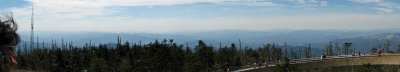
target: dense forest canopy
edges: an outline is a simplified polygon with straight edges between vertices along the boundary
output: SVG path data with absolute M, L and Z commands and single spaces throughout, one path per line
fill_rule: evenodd
M 285 62 L 290 59 L 311 58 L 312 56 L 310 45 L 300 48 L 283 48 L 274 43 L 268 43 L 258 48 L 240 47 L 242 46 L 233 43 L 228 46 L 218 46 L 221 48 L 216 48 L 206 42 L 199 40 L 194 48 L 191 48 L 182 44 L 175 43 L 173 39 L 159 41 L 157 40 L 147 44 L 124 42 L 126 43 L 121 42 L 121 38 L 118 37 L 117 43 L 115 47 L 106 46 L 109 44 L 103 44 L 95 45 L 87 42 L 83 47 L 75 46 L 70 42 L 62 42 L 61 47 L 55 43 L 51 44 L 51 47 L 41 46 L 43 47 L 36 46 L 31 50 L 25 43 L 23 49 L 18 50 L 18 68 L 22 69 L 40 71 L 60 71 L 75 72 L 79 71 L 100 72 L 111 72 L 115 71 L 119 72 L 136 71 L 140 72 L 147 71 L 156 71 L 179 72 L 200 72 L 221 71 L 234 70 L 251 67 Z M 337 44 L 329 43 L 324 50 L 324 54 L 328 55 L 350 54 L 351 48 L 350 43 L 345 43 L 343 47 Z
M 276 44 L 267 44 L 263 47 L 257 48 L 259 49 L 237 47 L 236 44 L 233 44 L 216 49 L 211 45 L 199 40 L 195 48 L 190 48 L 181 44 L 174 43 L 174 39 L 160 41 L 156 40 L 157 41 L 147 44 L 128 43 L 130 42 L 122 43 L 119 37 L 117 45 L 115 48 L 109 48 L 109 46 L 102 44 L 96 46 L 89 43 L 82 47 L 78 47 L 68 43 L 64 44 L 59 48 L 55 43 L 49 48 L 45 47 L 41 47 L 30 49 L 26 47 L 22 50 L 18 50 L 18 68 L 30 70 L 47 71 L 64 71 L 73 72 L 86 70 L 92 72 L 104 72 L 115 71 L 119 72 L 134 71 L 160 71 L 175 72 L 208 71 L 221 71 L 229 69 L 232 70 L 243 68 L 247 65 L 251 65 L 254 63 L 275 62 L 280 61 L 283 57 L 282 49 L 274 45 Z

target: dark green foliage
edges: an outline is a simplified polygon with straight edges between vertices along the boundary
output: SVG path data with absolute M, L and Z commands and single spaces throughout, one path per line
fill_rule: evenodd
M 122 44 L 118 43 L 116 48 L 110 48 L 106 45 L 101 44 L 97 46 L 93 46 L 89 44 L 81 48 L 78 48 L 74 46 L 63 46 L 59 49 L 56 44 L 52 44 L 54 48 L 37 48 L 31 51 L 18 52 L 18 57 L 17 59 L 19 63 L 18 68 L 30 70 L 48 71 L 55 72 L 80 72 L 84 70 L 91 72 L 118 72 L 141 71 L 160 71 L 177 72 L 181 72 L 185 69 L 183 69 L 185 57 L 184 55 L 191 55 L 191 52 L 188 53 L 184 51 L 182 45 L 178 45 L 171 40 L 168 43 L 166 40 L 161 43 L 157 41 L 156 42 L 144 45 L 140 45 L 134 44 L 131 46 L 129 42 Z M 191 58 L 186 60 L 192 60 Z
M 334 49 L 335 47 L 336 55 L 341 55 L 342 49 L 340 47 L 338 42 L 335 42 Z
M 378 51 L 377 52 L 378 49 L 374 47 L 370 50 L 371 55 L 372 54 L 376 54 Z
M 309 45 L 304 47 L 306 48 L 304 49 L 305 53 L 305 57 L 307 58 L 311 58 L 312 57 L 311 44 L 307 44 Z
M 93 44 L 89 43 L 82 47 L 73 46 L 71 43 L 58 48 L 57 44 L 52 44 L 51 48 L 46 48 L 46 47 L 29 50 L 18 51 L 18 68 L 23 69 L 37 71 L 62 72 L 80 72 L 84 71 L 93 72 L 201 72 L 230 71 L 245 68 L 260 66 L 264 63 L 281 63 L 275 67 L 265 68 L 269 71 L 278 72 L 299 72 L 297 71 L 306 72 L 343 72 L 347 71 L 354 72 L 394 72 L 398 71 L 399 66 L 389 65 L 375 65 L 367 64 L 360 66 L 347 66 L 323 68 L 315 68 L 301 69 L 289 64 L 289 60 L 288 57 L 283 57 L 283 53 L 282 48 L 273 43 L 264 45 L 263 47 L 257 49 L 245 47 L 243 50 L 237 48 L 235 44 L 230 44 L 230 46 L 225 46 L 215 50 L 212 45 L 208 45 L 207 43 L 200 40 L 195 48 L 185 47 L 176 43 L 172 39 L 152 42 L 147 44 L 140 44 L 126 42 L 121 44 L 119 37 L 118 42 L 116 47 L 112 47 L 102 44 L 95 46 Z M 304 57 L 310 56 L 310 45 L 304 48 L 306 52 Z M 351 45 L 345 44 L 344 48 L 350 48 Z M 328 47 L 332 48 L 332 45 Z M 329 51 L 333 51 L 330 48 Z
M 360 69 L 360 71 L 365 72 L 376 72 L 376 67 L 368 63 L 368 64 L 363 65 L 363 68 Z
M 210 46 L 206 45 L 203 41 L 199 40 L 201 41 L 198 41 L 198 44 L 195 49 L 194 58 L 194 70 L 203 72 L 207 72 L 214 71 L 214 51 L 212 46 Z
M 344 42 L 343 49 L 344 47 L 344 52 L 346 55 L 350 54 L 351 50 L 350 48 L 352 44 L 353 43 L 346 42 L 345 44 Z
M 272 50 L 272 60 L 275 61 L 280 61 L 282 57 L 282 49 L 280 48 L 273 47 Z
M 147 44 L 140 44 L 126 42 L 121 44 L 121 40 L 118 36 L 118 41 L 115 48 L 104 44 L 94 45 L 90 42 L 82 47 L 73 46 L 71 42 L 57 45 L 56 42 L 52 42 L 51 47 L 35 48 L 31 50 L 26 50 L 26 44 L 24 50 L 18 52 L 18 56 L 17 60 L 19 63 L 17 67 L 23 69 L 37 71 L 64 72 L 80 72 L 84 71 L 93 72 L 160 72 L 206 72 L 234 70 L 247 67 L 255 63 L 260 64 L 268 61 L 273 62 L 282 60 L 282 49 L 274 44 L 267 44 L 264 48 L 255 49 L 247 47 L 243 50 L 238 49 L 235 44 L 214 50 L 213 45 L 208 45 L 204 42 L 200 40 L 195 48 L 185 47 L 176 43 L 172 39 L 152 42 Z M 61 45 L 61 47 L 57 46 Z
M 385 43 L 384 41 L 382 51 L 385 53 L 391 53 L 390 48 L 389 50 L 391 43 L 390 45 L 390 40 L 385 40 Z
M 347 66 L 330 67 L 324 68 L 315 68 L 301 69 L 297 69 L 301 71 L 312 72 L 396 72 L 400 71 L 399 67 L 400 67 L 399 65 L 377 65 L 369 64 L 365 64 L 363 65 Z
M 282 58 L 284 59 L 284 63 L 277 66 L 278 68 L 275 69 L 274 72 L 296 72 L 297 71 L 296 67 L 295 67 L 290 64 L 289 63 L 290 60 L 287 58 Z
M 334 52 L 333 51 L 333 47 L 332 42 L 329 42 L 328 46 L 327 44 L 324 50 L 324 54 L 328 56 L 333 56 Z

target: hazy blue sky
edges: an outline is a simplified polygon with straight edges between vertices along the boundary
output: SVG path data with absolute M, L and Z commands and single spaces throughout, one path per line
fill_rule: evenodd
M 170 32 L 193 31 L 226 30 L 238 29 L 239 30 L 265 30 L 288 29 L 296 30 L 309 29 L 335 29 L 358 30 L 380 29 L 389 28 L 400 28 L 400 0 L 0 0 L 0 10 L 2 13 L 9 12 L 13 12 L 17 19 L 20 27 L 20 31 L 29 31 L 30 21 L 29 19 L 32 3 L 35 9 L 35 21 L 37 31 L 89 31 L 112 32 Z

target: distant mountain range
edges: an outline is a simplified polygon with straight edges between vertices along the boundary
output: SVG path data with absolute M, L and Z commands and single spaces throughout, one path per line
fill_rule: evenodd
M 391 44 L 390 43 L 390 48 L 393 52 L 397 48 L 400 43 L 400 32 L 381 30 L 383 31 L 356 31 L 334 30 L 300 30 L 260 31 L 236 30 L 223 30 L 219 31 L 197 32 L 187 32 L 165 33 L 156 34 L 148 33 L 118 33 L 96 32 L 35 32 L 39 39 L 39 46 L 42 47 L 42 42 L 44 42 L 44 46 L 51 47 L 51 41 L 54 40 L 60 47 L 62 38 L 66 42 L 73 42 L 74 45 L 82 46 L 91 41 L 94 45 L 102 44 L 106 44 L 110 46 L 115 46 L 117 41 L 117 37 L 120 36 L 123 42 L 127 41 L 133 43 L 131 42 L 146 44 L 152 42 L 156 40 L 161 41 L 164 39 L 172 39 L 179 44 L 182 44 L 186 45 L 186 42 L 192 49 L 196 45 L 198 40 L 202 40 L 212 45 L 216 48 L 218 48 L 220 43 L 224 46 L 229 46 L 232 42 L 239 46 L 239 38 L 242 43 L 242 48 L 246 47 L 257 48 L 262 46 L 267 43 L 275 43 L 284 48 L 285 41 L 288 53 L 292 49 L 299 52 L 305 52 L 297 49 L 304 49 L 305 44 L 311 44 L 312 52 L 313 56 L 317 56 L 323 53 L 323 48 L 327 45 L 330 40 L 333 44 L 337 42 L 341 48 L 345 42 L 350 42 L 354 44 L 351 46 L 364 53 L 368 53 L 373 46 L 378 48 L 382 47 L 385 40 L 389 40 Z M 29 46 L 30 37 L 29 32 L 19 32 L 20 36 L 21 34 L 22 41 L 18 47 L 23 47 L 23 43 L 28 43 L 28 48 Z
M 230 43 L 234 43 L 238 44 L 240 39 L 243 47 L 250 47 L 255 48 L 260 47 L 264 44 L 273 42 L 282 45 L 286 42 L 290 46 L 303 46 L 306 44 L 311 44 L 313 48 L 320 49 L 324 47 L 328 41 L 338 42 L 341 44 L 346 41 L 356 43 L 355 47 L 361 49 L 365 51 L 373 46 L 376 46 L 383 42 L 382 40 L 389 38 L 393 41 L 393 48 L 398 40 L 399 35 L 396 31 L 388 30 L 362 31 L 333 30 L 294 30 L 260 31 L 238 30 L 220 30 L 218 31 L 196 32 L 187 32 L 165 33 L 154 34 L 150 33 L 118 33 L 96 32 L 36 32 L 40 43 L 43 42 L 47 44 L 51 43 L 52 39 L 56 41 L 57 43 L 61 43 L 62 38 L 66 42 L 72 42 L 76 45 L 80 45 L 81 46 L 90 41 L 94 44 L 103 44 L 116 43 L 117 39 L 117 35 L 121 37 L 123 41 L 136 42 L 136 43 L 140 42 L 144 44 L 158 40 L 160 41 L 164 39 L 174 39 L 174 41 L 180 44 L 187 44 L 192 47 L 196 46 L 197 40 L 202 40 L 216 47 L 221 43 L 224 46 L 230 45 Z M 23 41 L 30 42 L 29 36 L 30 32 L 19 32 Z M 381 36 L 376 36 L 377 33 Z M 394 33 L 387 33 L 389 32 L 396 32 Z
M 331 41 L 334 42 L 338 42 L 339 44 L 343 44 L 345 42 L 350 42 L 354 44 L 352 46 L 359 50 L 363 52 L 368 52 L 374 47 L 378 48 L 382 48 L 384 44 L 388 39 L 389 41 L 389 49 L 392 51 L 394 51 L 399 48 L 400 42 L 400 33 L 381 33 L 383 34 L 378 34 L 365 36 L 361 36 L 353 38 L 338 39 Z

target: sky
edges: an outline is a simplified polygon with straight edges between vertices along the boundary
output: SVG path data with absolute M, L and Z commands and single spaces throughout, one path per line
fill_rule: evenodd
M 324 29 L 347 30 L 370 30 L 377 29 L 400 28 L 400 0 L 0 0 L 0 13 L 4 14 L 11 13 L 14 15 L 19 25 L 19 31 L 30 31 L 30 21 L 32 6 L 34 7 L 34 17 L 35 31 L 75 31 L 98 32 L 144 32 L 153 33 L 176 32 L 204 31 L 225 30 L 256 30 L 260 31 L 275 30 L 317 30 Z

